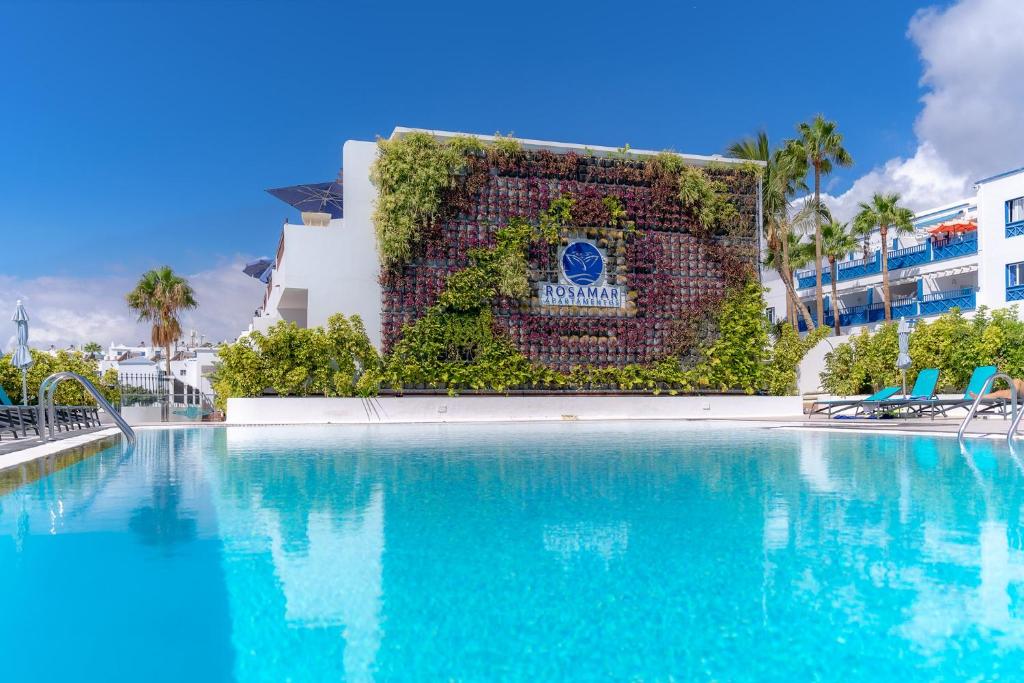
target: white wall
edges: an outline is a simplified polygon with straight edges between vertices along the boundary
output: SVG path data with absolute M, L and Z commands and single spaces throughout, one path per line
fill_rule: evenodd
M 982 183 L 978 187 L 979 253 L 979 291 L 976 303 L 994 308 L 1002 308 L 1017 302 L 1006 302 L 1005 268 L 1006 264 L 1024 261 L 1024 236 L 1005 238 L 1005 202 L 1024 195 L 1024 172 L 1018 172 L 1002 178 Z
M 358 315 L 362 318 L 370 341 L 379 349 L 381 344 L 381 293 L 378 279 L 380 270 L 372 217 L 376 193 L 369 177 L 370 169 L 376 157 L 376 144 L 371 142 L 347 141 L 343 148 L 343 192 L 344 218 L 330 221 L 327 227 L 285 224 L 283 228 L 284 251 L 273 275 L 266 316 L 254 319 L 253 328 L 262 332 L 281 319 L 292 320 L 304 327 L 324 326 L 332 314 Z
M 805 355 L 798 367 L 798 394 L 803 395 L 807 393 L 818 393 L 822 391 L 821 387 L 820 374 L 825 368 L 825 355 L 841 344 L 846 342 L 850 339 L 850 335 L 828 337 L 820 342 Z
M 343 271 L 340 275 L 342 288 L 336 301 L 316 302 L 318 312 L 333 306 L 335 311 L 342 311 L 347 314 L 358 313 L 365 324 L 370 341 L 379 349 L 381 345 L 381 291 L 378 278 L 380 273 L 379 260 L 372 217 L 375 207 L 377 192 L 370 180 L 370 170 L 377 156 L 376 143 L 350 140 L 343 145 L 345 234 L 347 238 L 343 259 L 335 265 Z M 311 299 L 310 309 L 312 314 L 315 305 Z
M 271 424 L 475 422 L 641 419 L 717 419 L 798 418 L 803 414 L 801 397 L 727 396 L 566 396 L 414 396 L 365 399 L 355 398 L 228 398 L 227 419 L 228 424 Z

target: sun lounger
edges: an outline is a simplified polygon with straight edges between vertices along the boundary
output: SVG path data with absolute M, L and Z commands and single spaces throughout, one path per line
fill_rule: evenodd
M 935 368 L 928 368 L 920 371 L 909 394 L 905 397 L 882 401 L 874 410 L 882 412 L 889 411 L 906 411 L 907 415 L 914 414 L 921 415 L 928 404 L 937 398 L 935 392 L 939 375 L 939 370 Z
M 961 398 L 934 399 L 915 401 L 914 405 L 920 409 L 921 413 L 929 412 L 933 418 L 938 413 L 945 417 L 949 411 L 960 408 L 969 409 L 977 397 L 984 389 L 986 383 L 997 371 L 996 366 L 978 366 L 973 372 L 964 393 Z M 987 399 L 983 397 L 977 414 L 996 413 L 1006 416 L 1009 399 L 999 398 Z
M 867 409 L 871 409 L 894 396 L 899 391 L 899 387 L 887 387 L 863 399 L 828 399 L 815 401 L 809 415 L 824 413 L 830 418 L 844 413 L 853 409 L 855 415 L 860 413 Z

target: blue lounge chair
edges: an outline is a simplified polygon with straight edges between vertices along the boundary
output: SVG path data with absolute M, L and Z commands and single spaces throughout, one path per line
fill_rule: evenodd
M 882 402 L 876 409 L 881 411 L 892 410 L 898 411 L 906 409 L 908 414 L 916 413 L 920 415 L 931 402 L 937 398 L 935 392 L 939 375 L 939 370 L 935 368 L 928 368 L 920 371 L 910 392 L 907 396 Z
M 863 399 L 832 399 L 815 401 L 809 415 L 824 413 L 830 418 L 854 409 L 855 416 L 867 409 L 873 409 L 899 392 L 899 387 L 887 387 Z
M 998 372 L 996 366 L 979 366 L 973 371 L 962 397 L 954 399 L 938 399 L 924 400 L 916 402 L 922 412 L 929 411 L 933 418 L 935 414 L 947 415 L 948 411 L 958 408 L 968 409 L 983 390 L 987 381 Z M 1006 416 L 1007 399 L 983 399 L 978 414 L 997 412 Z

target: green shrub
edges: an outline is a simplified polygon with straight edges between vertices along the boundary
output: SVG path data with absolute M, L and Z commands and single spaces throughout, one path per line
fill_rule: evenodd
M 782 324 L 779 328 L 774 340 L 769 360 L 765 369 L 763 383 L 766 393 L 773 395 L 791 395 L 797 393 L 798 366 L 807 353 L 832 333 L 831 327 L 819 327 L 802 339 L 790 324 Z
M 90 356 L 77 351 L 73 352 L 61 350 L 53 354 L 35 349 L 29 349 L 34 363 L 27 372 L 28 403 L 37 403 L 39 386 L 44 379 L 53 373 L 68 371 L 80 374 L 94 384 L 108 401 L 115 405 L 119 405 L 120 399 L 116 370 L 110 369 L 101 375 L 98 370 L 98 362 Z M 22 402 L 22 372 L 11 364 L 11 354 L 0 359 L 0 384 L 14 403 Z M 63 405 L 93 405 L 93 399 L 77 382 L 66 381 L 59 384 L 55 397 L 56 402 Z
M 211 379 L 219 407 L 223 408 L 227 397 L 258 397 L 269 389 L 282 396 L 351 396 L 358 393 L 374 393 L 375 389 L 360 381 L 363 373 L 379 371 L 380 358 L 367 336 L 361 319 L 356 315 L 347 318 L 339 313 L 329 319 L 327 327 L 304 329 L 291 322 L 279 321 L 264 334 L 254 331 L 232 344 L 221 345 L 219 352 L 219 361 Z

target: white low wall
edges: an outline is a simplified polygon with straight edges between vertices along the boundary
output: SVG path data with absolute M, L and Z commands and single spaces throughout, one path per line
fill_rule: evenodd
M 801 397 L 726 396 L 486 396 L 408 396 L 366 399 L 356 398 L 230 398 L 227 403 L 227 424 L 405 423 L 648 419 L 745 419 L 774 418 L 789 419 L 802 417 Z
M 850 339 L 849 335 L 826 337 L 805 355 L 798 367 L 798 392 L 802 395 L 808 393 L 822 393 L 820 374 L 825 370 L 825 355 Z

